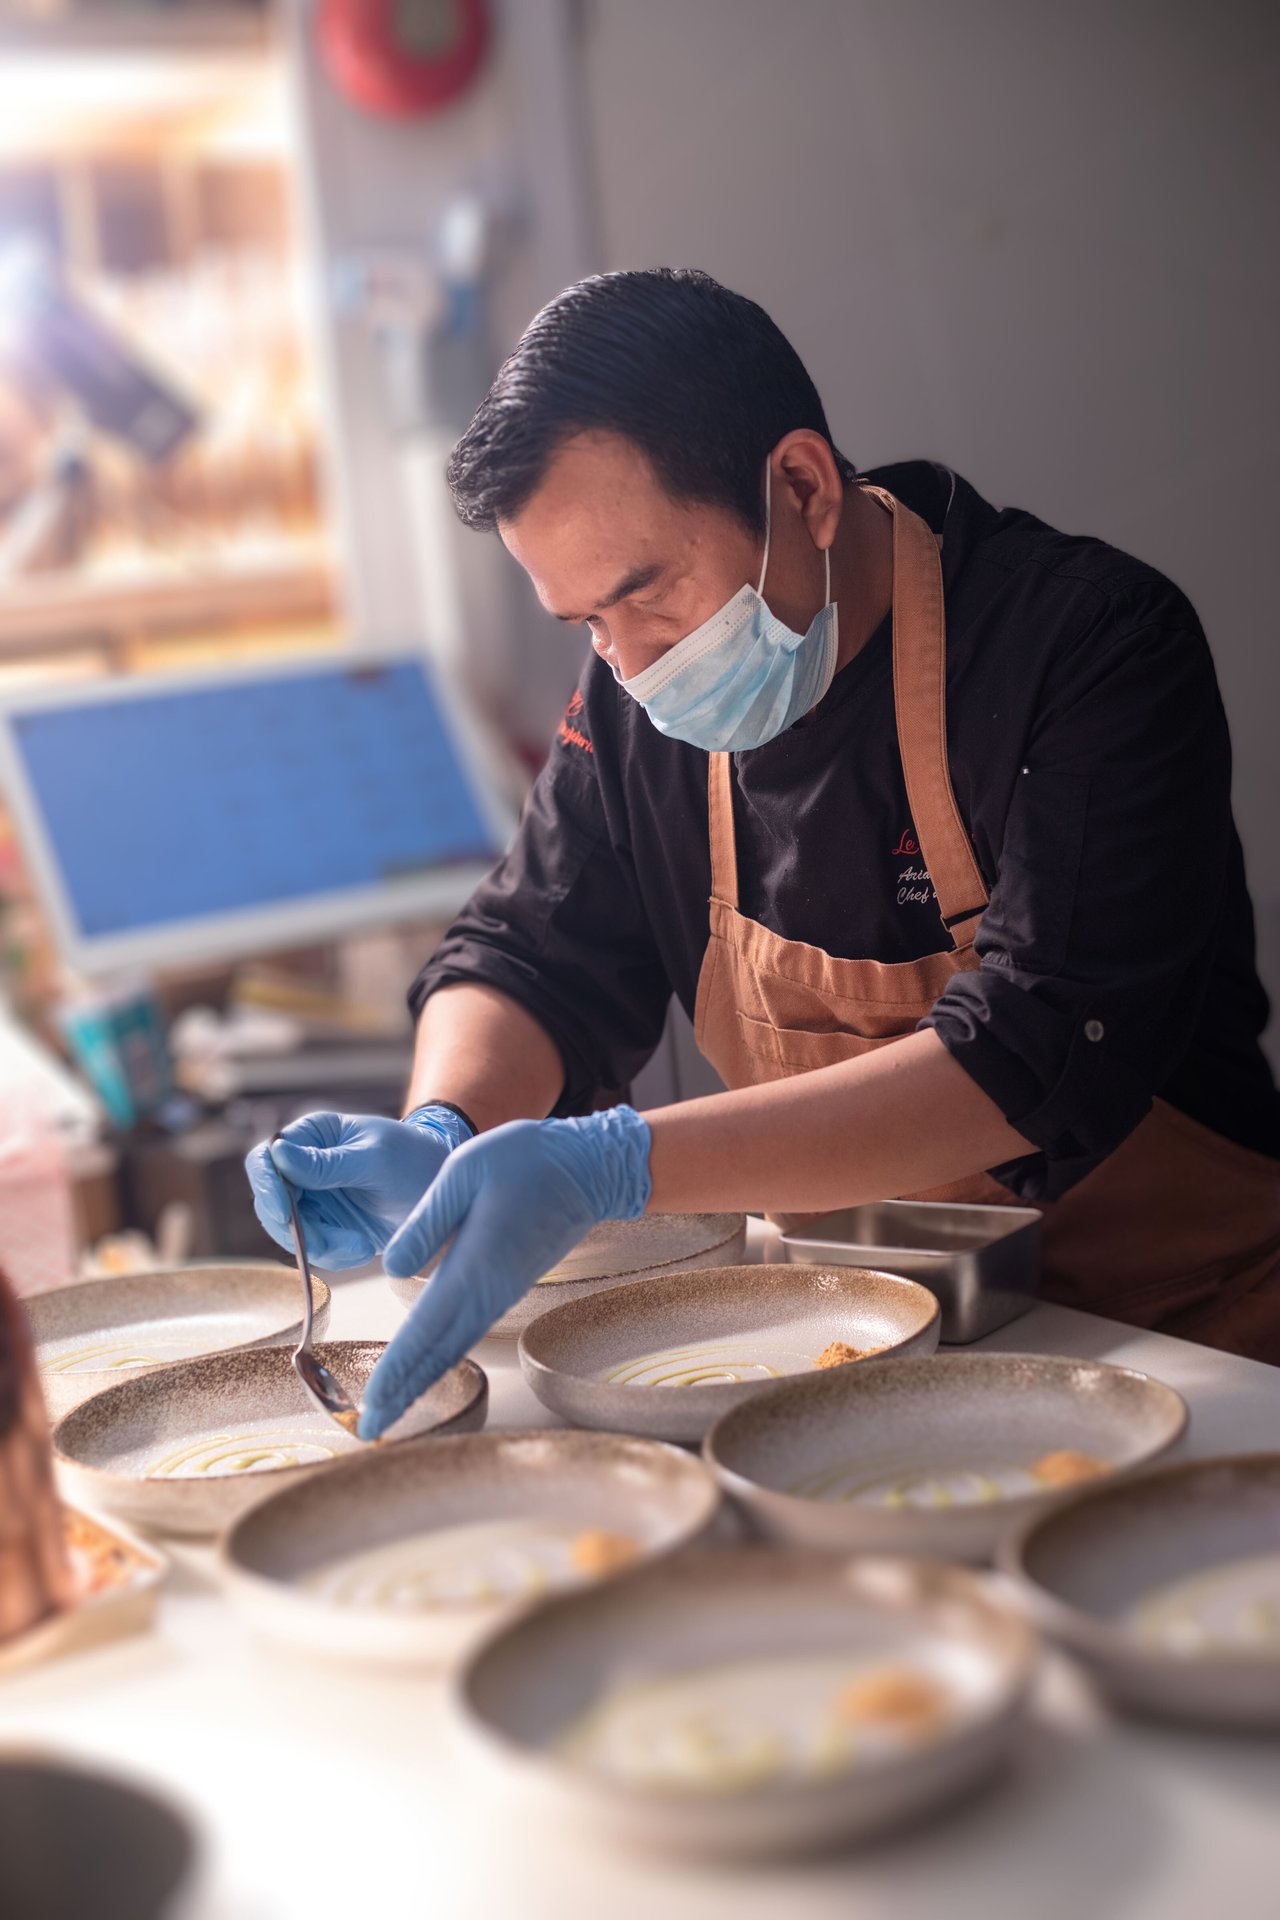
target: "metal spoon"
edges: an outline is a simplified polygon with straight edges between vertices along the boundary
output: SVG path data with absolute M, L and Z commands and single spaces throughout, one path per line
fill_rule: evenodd
M 294 1189 L 276 1165 L 276 1171 L 284 1188 L 289 1206 L 299 1272 L 303 1282 L 305 1307 L 301 1338 L 292 1356 L 293 1367 L 307 1392 L 319 1408 L 353 1437 L 357 1437 L 359 1411 L 337 1378 L 310 1349 L 313 1323 L 313 1285 L 304 1235 Z

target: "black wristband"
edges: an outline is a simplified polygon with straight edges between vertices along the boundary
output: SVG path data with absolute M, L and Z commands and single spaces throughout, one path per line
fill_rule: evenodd
M 404 1116 L 406 1120 L 411 1119 L 414 1114 L 422 1112 L 430 1108 L 441 1108 L 455 1115 L 468 1129 L 473 1138 L 478 1136 L 479 1129 L 467 1112 L 452 1102 L 441 1099 L 432 1099 L 419 1103 Z

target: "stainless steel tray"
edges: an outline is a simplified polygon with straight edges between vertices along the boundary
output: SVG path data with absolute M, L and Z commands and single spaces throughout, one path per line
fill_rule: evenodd
M 845 1264 L 875 1268 L 919 1281 L 935 1293 L 941 1305 L 941 1341 L 952 1344 L 970 1343 L 1024 1313 L 1034 1304 L 1040 1278 L 1040 1214 L 1037 1209 L 914 1201 L 882 1201 L 820 1215 L 802 1230 L 781 1235 L 786 1259 L 796 1264 Z

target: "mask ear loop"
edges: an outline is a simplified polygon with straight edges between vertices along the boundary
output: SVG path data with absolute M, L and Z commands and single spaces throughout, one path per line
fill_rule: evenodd
M 764 554 L 760 576 L 756 591 L 757 597 L 762 598 L 768 563 L 771 540 L 771 466 L 766 462 L 766 529 Z M 831 604 L 831 551 L 829 546 L 824 552 L 825 569 L 824 608 Z
M 771 469 L 768 460 L 766 466 L 766 529 L 763 562 L 756 591 L 757 597 L 762 598 L 768 563 L 771 539 Z

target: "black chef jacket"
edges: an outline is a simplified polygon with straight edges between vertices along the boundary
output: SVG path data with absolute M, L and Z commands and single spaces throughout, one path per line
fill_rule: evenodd
M 947 620 L 947 725 L 952 784 L 991 897 L 975 943 L 981 967 L 954 975 L 925 1022 L 1036 1151 L 992 1171 L 1026 1199 L 1055 1198 L 1131 1133 L 1157 1096 L 1226 1137 L 1280 1160 L 1280 1100 L 1258 1041 L 1268 1008 L 1255 968 L 1252 912 L 1230 802 L 1230 743 L 1209 649 L 1189 601 L 1157 571 L 1095 539 L 1063 535 L 1022 510 L 996 510 L 961 478 L 930 462 L 906 462 L 869 473 L 945 536 L 942 556 Z M 490 983 L 520 1002 L 556 1041 L 566 1072 L 557 1113 L 581 1112 L 624 1091 L 657 1044 L 672 991 L 691 1015 L 708 933 L 707 755 L 662 734 L 592 654 L 508 854 L 480 887 L 410 990 L 415 1016 L 434 989 L 459 980 Z M 812 713 L 766 746 L 733 755 L 741 911 L 783 936 L 843 957 L 902 963 L 950 947 L 909 814 L 895 728 L 889 619 L 885 619 Z

